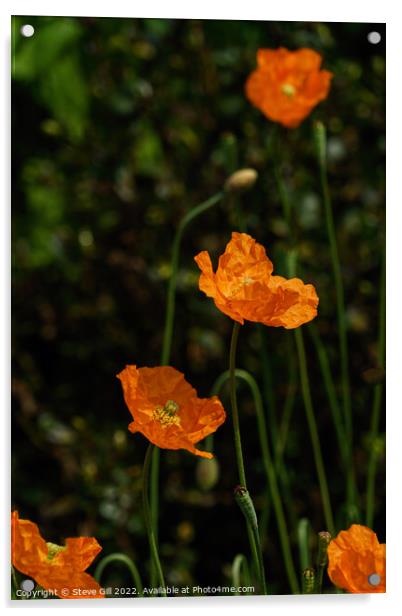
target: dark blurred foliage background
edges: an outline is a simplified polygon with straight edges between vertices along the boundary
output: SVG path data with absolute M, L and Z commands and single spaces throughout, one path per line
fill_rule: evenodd
M 275 126 L 245 100 L 244 82 L 255 66 L 258 47 L 311 47 L 323 54 L 325 68 L 335 73 L 330 95 L 297 130 L 278 129 L 280 165 L 293 206 L 301 272 L 305 281 L 314 283 L 321 298 L 317 323 L 338 382 L 339 366 L 334 287 L 312 135 L 312 121 L 322 119 L 328 130 L 329 174 L 346 294 L 355 435 L 355 463 L 362 508 L 365 496 L 373 386 L 367 382 L 366 371 L 377 366 L 379 279 L 385 220 L 384 189 L 385 32 L 382 25 L 370 24 L 36 17 L 13 18 L 12 149 L 13 373 L 12 500 L 21 517 L 37 522 L 48 541 L 61 542 L 66 536 L 95 535 L 105 554 L 121 550 L 135 559 L 146 581 L 148 551 L 141 506 L 141 469 L 147 442 L 126 430 L 130 417 L 116 375 L 128 362 L 147 367 L 159 365 L 171 247 L 177 223 L 186 211 L 219 190 L 228 174 L 243 165 L 258 169 L 259 182 L 237 202 L 229 198 L 202 216 L 185 234 L 180 264 L 172 364 L 184 373 L 203 398 L 209 395 L 216 377 L 227 368 L 231 323 L 198 289 L 198 269 L 192 257 L 203 248 L 218 256 L 239 224 L 239 208 L 249 233 L 266 246 L 278 274 L 286 275 L 287 229 L 282 217 L 269 142 Z M 160 524 L 161 555 L 169 584 L 227 584 L 231 561 L 238 552 L 248 552 L 244 523 L 231 494 L 237 480 L 230 420 L 216 432 L 217 478 L 196 457 L 182 451 L 161 453 Z M 273 448 L 288 388 L 293 386 L 295 401 L 284 452 L 292 505 L 286 509 L 297 566 L 296 520 L 307 516 L 314 532 L 325 529 L 318 484 L 298 381 L 294 374 L 295 349 L 288 331 L 273 328 L 263 331 L 269 361 L 262 370 L 259 327 L 249 323 L 242 329 L 237 364 L 253 373 L 263 390 Z M 289 592 L 273 514 L 266 511 L 270 501 L 259 450 L 253 404 L 246 390 L 240 386 L 241 418 L 250 489 L 264 523 L 265 553 L 271 590 L 280 593 Z M 332 421 L 313 344 L 305 328 L 313 396 L 338 530 L 343 524 L 344 485 Z M 380 452 L 374 528 L 384 542 L 384 436 L 376 444 Z M 128 581 L 126 571 L 115 564 L 105 579 L 122 587 Z M 366 36 L 372 29 L 381 32 L 384 40 L 376 46 L 369 43 Z M 35 26 L 35 36 L 22 38 L 20 28 L 25 22 Z M 227 390 L 221 398 L 229 411 Z

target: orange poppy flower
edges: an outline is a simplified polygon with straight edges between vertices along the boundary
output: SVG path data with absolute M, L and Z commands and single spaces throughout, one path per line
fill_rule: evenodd
M 18 511 L 13 511 L 12 516 L 12 564 L 18 571 L 32 578 L 43 588 L 63 599 L 82 598 L 105 598 L 100 592 L 101 588 L 94 578 L 85 572 L 102 548 L 94 537 L 67 538 L 65 547 L 45 542 L 41 535 L 37 525 L 29 520 L 19 519 Z
M 194 445 L 208 435 L 214 432 L 225 421 L 226 415 L 220 400 L 216 396 L 206 399 L 198 398 L 196 392 L 185 379 L 183 374 L 170 366 L 166 366 L 150 368 L 138 368 L 134 365 L 129 365 L 116 376 L 121 380 L 124 394 L 125 401 L 134 419 L 128 427 L 132 433 L 140 432 L 151 442 L 162 449 L 185 449 L 196 455 L 206 458 L 213 458 L 212 454 L 196 449 Z
M 380 544 L 375 533 L 369 528 L 365 526 L 354 524 L 346 531 L 341 531 L 336 538 L 331 541 L 328 547 L 328 574 L 332 582 L 337 586 L 352 593 L 384 593 L 386 589 L 386 544 Z
M 314 286 L 310 284 L 305 285 L 299 278 L 287 279 L 280 276 L 272 276 L 273 265 L 267 256 L 264 247 L 257 243 L 249 234 L 233 232 L 224 254 L 220 256 L 217 271 L 213 271 L 211 260 L 208 252 L 203 251 L 194 258 L 202 272 L 199 281 L 199 289 L 213 299 L 217 308 L 236 321 L 243 324 L 245 320 L 262 323 L 269 326 L 293 329 L 313 319 L 317 313 L 318 298 Z
M 296 51 L 290 51 L 285 48 L 277 49 L 259 49 L 257 53 L 257 69 L 251 73 L 246 83 L 246 95 L 250 102 L 264 113 L 271 120 L 280 123 L 289 128 L 296 128 L 306 116 L 307 117 L 316 105 L 327 97 L 329 91 L 332 73 L 325 70 L 320 70 L 322 59 L 319 53 L 311 49 L 303 48 Z

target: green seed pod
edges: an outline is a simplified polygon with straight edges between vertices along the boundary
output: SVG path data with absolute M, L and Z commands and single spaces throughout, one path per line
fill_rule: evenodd
M 253 529 L 258 529 L 258 524 L 256 512 L 251 498 L 248 491 L 245 487 L 241 486 L 237 486 L 234 491 L 235 499 L 246 519 Z
M 313 568 L 307 568 L 303 570 L 303 594 L 313 594 L 314 592 L 315 576 L 315 572 Z

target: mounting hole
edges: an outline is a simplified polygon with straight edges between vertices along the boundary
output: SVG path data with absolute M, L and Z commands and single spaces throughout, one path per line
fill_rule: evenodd
M 20 31 L 22 35 L 23 36 L 29 38 L 33 36 L 35 32 L 35 30 L 33 26 L 29 24 L 26 24 L 21 27 Z
M 35 583 L 31 580 L 30 579 L 26 579 L 21 582 L 21 589 L 27 592 L 31 592 L 34 588 L 35 587 Z
M 379 585 L 381 581 L 381 577 L 380 575 L 376 573 L 372 573 L 372 574 L 368 576 L 368 580 L 369 584 L 373 586 L 377 586 Z
M 379 43 L 380 43 L 381 39 L 382 38 L 380 33 L 376 31 L 371 31 L 367 36 L 368 42 L 375 45 Z

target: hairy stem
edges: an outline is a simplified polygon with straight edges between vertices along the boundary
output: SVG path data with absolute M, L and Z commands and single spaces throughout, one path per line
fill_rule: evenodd
M 146 453 L 143 469 L 143 478 L 142 492 L 144 515 L 150 548 L 152 561 L 154 564 L 159 582 L 163 589 L 167 588 L 166 587 L 163 573 L 159 557 L 158 551 L 151 514 L 149 503 L 149 479 L 150 467 L 154 445 L 149 443 Z M 162 594 L 166 594 L 164 590 Z

